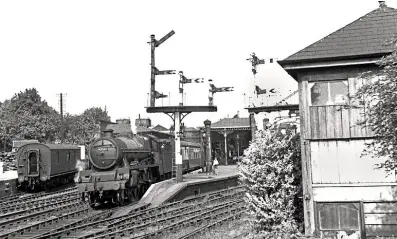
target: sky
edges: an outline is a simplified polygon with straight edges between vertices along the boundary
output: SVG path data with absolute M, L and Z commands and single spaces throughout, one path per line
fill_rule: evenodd
M 276 87 L 279 93 L 271 97 L 260 97 L 254 100 L 256 105 L 268 105 L 281 99 L 297 88 L 297 84 L 277 63 L 261 65 L 254 80 L 251 70 L 251 66 L 247 59 L 253 51 L 260 58 L 281 60 L 298 51 L 377 8 L 379 4 L 374 0 L 279 0 L 275 1 L 253 0 L 202 0 L 198 1 L 176 0 L 129 1 L 75 0 L 62 1 L 52 0 L 47 1 L 0 1 L 0 102 L 11 98 L 14 94 L 27 88 L 35 87 L 50 105 L 59 111 L 59 93 L 65 94 L 65 113 L 78 114 L 91 107 L 106 107 L 113 122 L 120 118 L 130 118 L 133 122 L 138 115 L 142 118 L 151 117 L 153 126 L 160 124 L 168 128 L 172 123 L 171 119 L 163 113 L 150 114 L 146 113 L 150 88 L 150 35 L 155 34 L 157 41 L 173 29 L 176 33 L 156 49 L 156 67 L 160 70 L 174 70 L 183 71 L 186 77 L 212 79 L 216 87 L 232 86 L 236 91 L 215 94 L 214 102 L 219 112 L 205 113 L 191 113 L 184 120 L 186 126 L 201 126 L 206 119 L 213 121 L 240 113 L 240 117 L 249 117 L 246 108 L 254 83 L 264 88 Z M 165 94 L 170 94 L 170 98 L 156 100 L 156 106 L 178 105 L 180 98 L 178 92 L 178 75 L 156 76 L 156 90 Z M 186 100 L 184 105 L 208 105 L 208 83 L 185 85 Z M 397 0 L 388 0 L 386 4 L 397 9 Z

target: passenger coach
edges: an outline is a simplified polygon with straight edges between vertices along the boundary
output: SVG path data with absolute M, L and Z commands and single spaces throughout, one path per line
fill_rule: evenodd
M 80 148 L 74 145 L 54 144 L 30 143 L 19 148 L 17 152 L 17 163 L 18 183 L 18 187 L 22 189 L 31 191 L 40 188 L 45 189 L 49 187 L 54 187 L 71 182 L 73 182 L 75 174 L 77 171 L 76 166 L 76 162 L 80 157 Z

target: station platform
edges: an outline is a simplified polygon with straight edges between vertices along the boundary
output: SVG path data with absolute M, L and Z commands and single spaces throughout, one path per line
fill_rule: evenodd
M 7 196 L 11 195 L 17 192 L 16 184 L 16 180 L 18 177 L 17 171 L 16 170 L 14 171 L 7 171 L 0 173 L 0 197 Z
M 183 182 L 177 183 L 175 178 L 170 179 L 151 185 L 145 194 L 137 204 L 125 207 L 121 210 L 113 213 L 112 217 L 122 216 L 128 214 L 136 209 L 145 205 L 149 205 L 149 208 L 158 206 L 162 204 L 168 203 L 181 200 L 187 197 L 218 190 L 233 186 L 237 186 L 238 182 L 238 170 L 237 165 L 232 165 L 226 166 L 220 165 L 218 168 L 218 173 L 217 175 L 201 173 L 201 169 L 187 174 L 183 175 Z
M 16 170 L 12 170 L 14 171 L 8 171 L 0 172 L 0 181 L 4 181 L 16 179 L 18 178 L 18 175 Z

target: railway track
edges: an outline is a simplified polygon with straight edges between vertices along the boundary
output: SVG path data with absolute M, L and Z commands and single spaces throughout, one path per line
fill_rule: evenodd
M 19 227 L 2 234 L 0 232 L 0 238 L 21 238 L 38 238 L 45 234 L 49 234 L 52 232 L 61 230 L 67 227 L 75 226 L 80 224 L 103 219 L 110 216 L 111 212 L 109 211 L 99 211 L 93 210 L 87 205 L 84 207 L 79 207 L 67 213 L 63 213 L 58 216 L 54 216 L 43 220 L 39 220 L 32 224 Z
M 16 202 L 0 206 L 0 214 L 5 214 L 13 211 L 28 210 L 28 209 L 40 206 L 44 206 L 49 204 L 58 202 L 63 200 L 66 199 L 72 198 L 78 195 L 78 191 L 66 191 L 68 192 L 59 193 L 48 196 L 46 196 L 42 198 L 37 198 L 37 197 L 29 199 L 22 198 Z
M 241 197 L 244 192 L 240 186 L 235 188 L 222 190 L 215 192 L 201 195 L 180 201 L 162 205 L 152 208 L 148 208 L 149 204 L 136 208 L 134 213 L 130 215 L 111 218 L 112 210 L 92 210 L 86 203 L 82 203 L 79 196 L 73 196 L 73 192 L 63 193 L 70 196 L 62 201 L 50 202 L 44 206 L 38 207 L 33 207 L 23 214 L 22 210 L 12 213 L 5 214 L 14 217 L 7 220 L 1 219 L 7 216 L 0 216 L 0 239 L 5 238 L 102 238 L 106 238 L 110 237 L 119 231 L 124 232 L 129 232 L 132 225 L 141 231 L 148 225 L 152 225 L 169 220 L 173 221 L 182 215 L 186 217 L 194 213 L 202 212 L 202 207 L 209 203 L 214 203 L 218 206 L 206 209 L 208 214 L 212 209 L 215 212 L 227 201 L 233 200 L 237 197 Z M 166 231 L 168 227 L 162 226 L 161 230 Z
M 77 192 L 76 187 L 71 187 L 59 191 L 47 192 L 43 192 L 35 194 L 30 194 L 14 195 L 6 198 L 9 200 L 15 199 L 13 201 L 3 202 L 0 205 L 0 238 L 15 238 L 15 236 L 22 235 L 26 232 L 29 232 L 29 228 L 34 228 L 35 225 L 40 225 L 40 222 L 45 221 L 59 221 L 59 218 L 69 218 L 82 212 L 88 212 L 89 205 L 81 202 L 81 198 Z M 36 227 L 36 231 L 40 229 L 40 227 Z
M 160 222 L 173 221 L 182 215 L 185 216 L 202 211 L 204 206 L 211 203 L 221 206 L 228 201 L 234 200 L 237 197 L 243 197 L 244 192 L 240 186 L 232 189 L 218 191 L 218 192 L 201 195 L 186 199 L 182 201 L 161 205 L 153 208 L 146 208 L 146 205 L 136 209 L 135 213 L 129 215 L 95 221 L 85 224 L 80 224 L 77 226 L 66 226 L 61 230 L 57 230 L 51 233 L 47 233 L 35 238 L 116 238 L 120 233 L 129 232 L 136 227 L 140 230 L 144 229 L 149 225 L 155 225 Z M 130 226 L 134 227 L 133 229 L 129 228 Z M 207 210 L 215 210 L 215 208 Z
M 0 231 L 4 229 L 12 228 L 16 225 L 29 221 L 38 220 L 44 217 L 49 216 L 57 215 L 66 210 L 66 211 L 71 207 L 77 206 L 82 204 L 81 199 L 78 195 L 73 197 L 64 199 L 48 204 L 30 208 L 25 210 L 20 210 L 7 213 L 0 215 Z
M 245 211 L 246 210 L 239 210 L 238 212 L 233 214 L 222 217 L 214 222 L 208 223 L 203 223 L 204 225 L 198 227 L 188 232 L 183 234 L 182 236 L 177 237 L 173 237 L 171 238 L 186 239 L 193 238 L 197 236 L 218 225 L 223 224 L 231 220 L 235 220 L 237 218 L 241 217 Z
M 0 209 L 6 207 L 10 207 L 8 206 L 26 203 L 32 201 L 38 200 L 45 197 L 51 197 L 55 195 L 71 192 L 75 191 L 76 193 L 77 191 L 77 187 L 72 187 L 61 190 L 52 192 L 42 192 L 31 194 L 21 193 L 14 195 L 7 196 L 0 199 Z
M 209 206 L 205 206 L 200 208 L 196 207 L 178 209 L 161 214 L 148 216 L 143 215 L 134 223 L 130 221 L 115 225 L 110 226 L 105 232 L 98 233 L 98 232 L 76 237 L 66 237 L 69 238 L 93 238 L 97 239 L 102 238 L 121 238 L 125 237 L 132 238 L 146 238 L 161 237 L 166 233 L 177 230 L 184 227 L 197 224 L 206 220 L 210 221 L 216 218 L 227 215 L 232 215 L 237 212 L 244 210 L 242 206 L 244 202 L 243 199 L 238 199 L 225 202 L 225 200 Z
M 17 193 L 15 194 L 10 195 L 6 196 L 0 197 L 0 202 L 3 202 L 12 200 L 18 198 L 26 193 Z
M 130 238 L 138 239 L 149 238 L 156 238 L 163 237 L 170 232 L 174 232 L 180 229 L 186 230 L 186 227 L 191 227 L 196 228 L 187 234 L 178 238 L 189 238 L 208 228 L 209 227 L 233 218 L 240 215 L 246 211 L 244 205 L 244 200 L 240 199 L 233 202 L 224 203 L 220 206 L 215 207 L 210 210 L 199 213 L 195 213 L 193 216 L 189 215 L 180 215 L 180 217 L 186 216 L 185 218 L 181 218 L 177 221 L 164 226 L 159 229 L 152 232 L 146 232 L 141 234 L 130 236 L 132 235 L 126 235 Z M 196 227 L 202 224 L 206 226 Z M 171 236 L 172 239 L 177 237 Z

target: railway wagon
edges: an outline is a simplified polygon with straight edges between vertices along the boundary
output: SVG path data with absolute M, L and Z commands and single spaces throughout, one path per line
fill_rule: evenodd
M 74 145 L 56 144 L 28 143 L 18 149 L 17 154 L 17 159 L 18 187 L 24 191 L 32 191 L 36 189 L 45 189 L 55 187 L 72 182 L 77 171 L 76 166 L 76 162 L 80 157 L 80 148 Z
M 126 199 L 130 202 L 135 201 L 142 197 L 151 184 L 172 177 L 175 168 L 174 155 L 174 141 L 171 139 L 160 139 L 151 135 L 140 136 L 135 134 L 132 138 L 114 136 L 112 130 L 106 130 L 103 137 L 97 139 L 89 146 L 89 163 L 88 170 L 79 171 L 78 182 L 78 187 L 84 201 L 88 200 L 92 207 L 108 202 L 123 205 Z M 183 169 L 185 173 L 199 168 L 201 159 L 200 146 L 201 145 L 182 141 L 181 146 L 183 165 Z M 185 150 L 186 154 L 182 154 Z

